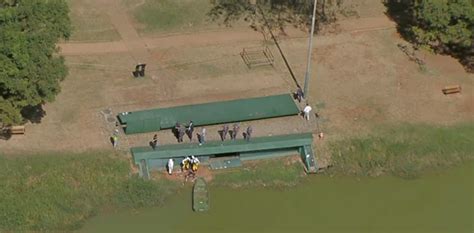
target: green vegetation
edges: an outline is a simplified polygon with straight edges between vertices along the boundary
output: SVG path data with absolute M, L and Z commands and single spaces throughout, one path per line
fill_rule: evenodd
M 412 27 L 411 30 L 414 34 L 418 43 L 425 44 L 435 48 L 440 48 L 446 46 L 452 48 L 462 48 L 467 49 L 471 47 L 472 43 L 474 24 L 474 5 L 468 0 L 452 0 L 436 1 L 420 0 L 414 2 L 413 9 L 416 22 Z
M 67 70 L 62 57 L 55 56 L 56 44 L 60 38 L 68 38 L 70 34 L 70 21 L 68 16 L 69 10 L 65 0 L 46 1 L 38 0 L 0 0 L 0 42 L 0 68 L 0 115 L 0 125 L 21 123 L 22 119 L 21 112 L 25 107 L 39 106 L 45 102 L 52 101 L 60 89 L 59 82 L 65 78 Z
M 148 32 L 159 31 L 186 30 L 190 30 L 195 27 L 204 25 L 206 23 L 207 17 L 206 13 L 210 10 L 210 1 L 176 0 L 163 0 L 161 1 L 147 0 L 142 4 L 136 5 L 135 0 L 124 0 L 125 4 L 130 7 L 137 5 L 132 12 L 137 21 L 145 26 L 144 31 Z
M 212 185 L 221 186 L 225 186 L 235 188 L 266 187 L 276 188 L 274 187 L 282 188 L 294 186 L 299 183 L 304 175 L 303 166 L 298 160 L 291 161 L 284 159 L 274 159 L 270 160 L 263 160 L 258 162 L 258 164 L 247 164 L 242 168 L 229 171 L 224 171 L 215 175 L 214 179 L 212 181 Z
M 148 206 L 155 206 L 161 204 L 166 197 L 174 193 L 178 189 L 178 185 L 173 182 L 162 180 L 158 182 L 144 180 L 130 175 L 129 161 L 120 160 L 105 153 L 90 154 L 68 155 L 37 155 L 14 159 L 0 158 L 0 232 L 9 231 L 68 231 L 80 228 L 87 219 L 104 209 L 127 208 L 138 208 Z
M 399 32 L 416 45 L 432 49 L 436 52 L 452 54 L 461 59 L 468 69 L 474 69 L 474 50 L 472 50 L 474 33 L 474 2 L 471 0 L 439 0 L 437 1 L 427 0 L 405 1 L 389 0 L 387 2 L 388 13 L 396 20 L 399 25 Z
M 453 165 L 457 165 L 465 161 L 474 159 L 474 123 L 468 123 L 449 127 L 438 127 L 418 125 L 409 125 L 397 126 L 382 130 L 378 134 L 357 138 L 352 138 L 334 143 L 331 147 L 334 166 L 330 171 L 334 174 L 377 176 L 383 174 L 390 174 L 401 177 L 408 178 L 413 178 L 419 176 L 423 170 L 445 168 Z

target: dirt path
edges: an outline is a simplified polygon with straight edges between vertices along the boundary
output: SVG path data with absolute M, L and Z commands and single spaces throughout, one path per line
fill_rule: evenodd
M 89 43 L 63 43 L 59 44 L 62 55 L 84 55 L 93 54 L 116 53 L 130 51 L 134 57 L 140 57 L 142 60 L 145 51 L 151 49 L 161 49 L 175 47 L 189 47 L 204 46 L 214 44 L 223 44 L 240 42 L 261 40 L 262 37 L 260 33 L 254 31 L 249 28 L 233 28 L 232 31 L 224 29 L 217 31 L 206 31 L 189 34 L 173 34 L 157 37 L 142 38 L 137 32 L 126 15 L 126 10 L 117 3 L 106 8 L 112 23 L 122 37 L 122 41 L 111 42 Z M 378 30 L 392 29 L 396 27 L 395 23 L 385 16 L 374 17 L 346 20 L 338 23 L 342 33 L 357 33 Z M 306 33 L 296 29 L 290 28 L 288 31 L 289 38 L 296 38 L 307 37 Z

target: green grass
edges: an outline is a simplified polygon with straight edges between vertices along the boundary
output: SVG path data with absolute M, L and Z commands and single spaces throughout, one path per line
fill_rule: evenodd
M 37 155 L 14 159 L 0 158 L 0 232 L 11 231 L 31 231 L 46 232 L 69 231 L 80 228 L 84 222 L 104 209 L 127 208 L 138 208 L 148 206 L 155 206 L 161 204 L 165 198 L 175 192 L 179 186 L 175 183 L 164 181 L 148 181 L 129 175 L 129 161 L 120 160 L 105 153 L 89 153 L 91 154 L 67 155 Z
M 217 173 L 212 181 L 212 185 L 229 187 L 234 188 L 268 187 L 273 188 L 280 188 L 291 187 L 297 185 L 305 174 L 301 163 L 297 161 L 289 161 L 286 159 L 273 159 L 269 160 L 264 160 L 260 161 L 256 164 L 244 164 L 244 167 L 227 171 L 222 171 L 221 173 Z
M 207 13 L 212 7 L 208 0 L 203 0 L 199 1 L 193 0 L 162 0 L 158 1 L 154 0 L 145 0 L 143 4 L 137 4 L 137 0 L 123 0 L 125 5 L 132 8 L 132 13 L 136 20 L 144 26 L 143 31 L 146 32 L 156 32 L 169 31 L 192 30 L 207 24 Z
M 404 125 L 394 126 L 380 130 L 372 135 L 358 138 L 351 138 L 336 142 L 331 145 L 332 157 L 334 163 L 334 167 L 332 173 L 348 175 L 353 175 L 376 176 L 384 174 L 389 174 L 406 178 L 414 178 L 420 175 L 423 171 L 444 168 L 460 164 L 465 161 L 474 159 L 474 123 L 466 123 L 448 127 L 440 127 L 421 125 Z

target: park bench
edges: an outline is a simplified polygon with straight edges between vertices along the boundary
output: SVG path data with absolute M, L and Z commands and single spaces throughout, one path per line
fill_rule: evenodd
M 13 135 L 14 134 L 25 134 L 25 126 L 11 126 L 10 128 L 9 126 L 8 132 Z
M 442 90 L 445 95 L 449 94 L 460 93 L 461 91 L 461 86 L 459 85 L 450 85 L 452 86 L 447 86 L 442 89 Z

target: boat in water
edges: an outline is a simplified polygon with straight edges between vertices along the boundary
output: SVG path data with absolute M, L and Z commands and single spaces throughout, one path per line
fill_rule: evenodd
M 208 211 L 209 209 L 209 193 L 206 182 L 203 178 L 197 178 L 195 181 L 193 189 L 193 210 L 197 212 L 201 212 Z

